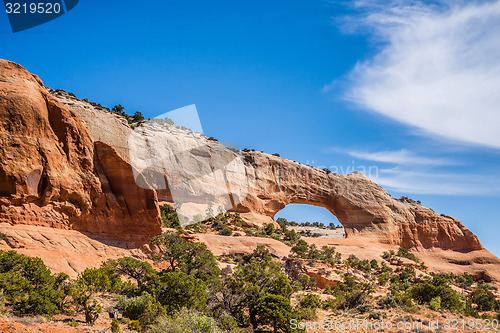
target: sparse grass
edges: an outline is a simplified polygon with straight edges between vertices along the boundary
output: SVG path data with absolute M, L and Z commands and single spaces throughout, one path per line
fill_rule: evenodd
M 42 316 L 25 316 L 21 317 L 16 321 L 24 325 L 29 326 L 33 326 L 37 324 L 45 323 L 46 321 L 46 319 Z

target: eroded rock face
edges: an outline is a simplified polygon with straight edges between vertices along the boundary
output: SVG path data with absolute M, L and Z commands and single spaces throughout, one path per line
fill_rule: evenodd
M 469 251 L 482 249 L 479 239 L 459 221 L 449 216 L 442 216 L 414 202 L 394 199 L 380 186 L 358 172 L 345 175 L 330 173 L 276 156 L 253 151 L 244 151 L 243 154 L 247 168 L 249 183 L 253 185 L 249 190 L 249 195 L 235 210 L 241 212 L 244 216 L 248 214 L 259 214 L 272 219 L 276 213 L 291 203 L 309 204 L 324 207 L 337 217 L 345 228 L 347 237 L 352 237 L 357 234 L 371 235 L 383 243 L 403 246 L 409 248 L 437 248 Z
M 161 230 L 155 192 L 134 188 L 131 166 L 118 156 L 114 148 L 106 144 L 93 141 L 85 125 L 75 113 L 49 94 L 38 77 L 29 73 L 22 66 L 0 59 L 0 221 L 12 224 L 27 224 L 118 235 L 127 234 L 158 234 Z M 125 190 L 121 184 L 129 184 Z
M 114 234 L 157 234 L 161 232 L 158 208 L 158 197 L 163 201 L 172 201 L 172 188 L 157 191 L 136 186 L 127 143 L 132 129 L 120 117 L 64 93 L 53 92 L 57 99 L 48 93 L 39 79 L 17 64 L 0 60 L 0 222 L 30 224 Z M 239 212 L 249 224 L 274 223 L 273 216 L 291 202 L 323 206 L 333 213 L 345 227 L 348 238 L 359 234 L 370 237 L 384 244 L 399 245 L 409 248 L 436 248 L 469 251 L 483 249 L 479 241 L 459 220 L 438 214 L 413 202 L 394 199 L 382 188 L 360 173 L 355 172 L 348 175 L 330 173 L 272 155 L 247 150 L 242 152 L 244 177 L 233 177 L 235 183 L 227 187 L 244 188 L 246 196 L 237 200 L 231 210 Z M 206 154 L 196 153 L 196 162 L 212 167 L 217 159 L 225 160 L 222 145 L 191 133 L 184 133 L 175 127 L 175 138 L 183 148 L 182 140 L 199 140 L 195 147 L 205 147 Z M 187 172 L 167 183 L 183 193 L 194 193 L 192 180 Z M 200 187 L 208 189 L 213 185 L 203 180 Z

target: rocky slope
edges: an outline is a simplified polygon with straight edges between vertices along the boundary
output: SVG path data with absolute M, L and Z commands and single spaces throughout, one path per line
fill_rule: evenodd
M 40 79 L 15 63 L 0 59 L 0 220 L 3 230 L 9 225 L 27 225 L 84 231 L 117 239 L 125 239 L 144 244 L 150 236 L 161 233 L 158 205 L 159 201 L 172 201 L 173 190 L 190 194 L 183 205 L 205 212 L 207 199 L 220 204 L 226 208 L 240 213 L 250 226 L 273 222 L 274 215 L 290 203 L 310 204 L 325 207 L 340 220 L 347 232 L 347 240 L 366 239 L 386 247 L 403 246 L 409 248 L 451 250 L 459 256 L 468 252 L 478 252 L 487 256 L 490 263 L 498 259 L 483 249 L 477 237 L 456 219 L 441 215 L 412 201 L 394 199 L 381 187 L 357 171 L 347 175 L 330 173 L 276 156 L 248 150 L 235 154 L 218 142 L 174 126 L 161 131 L 163 136 L 171 145 L 160 140 L 164 148 L 183 152 L 169 157 L 169 164 L 178 164 L 174 178 L 164 163 L 145 170 L 133 169 L 128 145 L 130 136 L 134 131 L 123 118 L 87 101 L 80 100 L 62 91 L 47 90 Z M 136 186 L 138 176 L 149 184 L 151 174 L 155 174 L 168 183 L 167 188 L 151 189 L 146 186 Z M 205 177 L 210 171 L 224 170 L 223 176 Z M 178 168 L 187 160 L 197 169 Z M 194 195 L 201 189 L 206 196 Z

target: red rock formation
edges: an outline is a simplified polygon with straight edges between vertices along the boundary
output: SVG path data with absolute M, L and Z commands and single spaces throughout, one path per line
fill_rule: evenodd
M 5 60 L 0 60 L 0 221 L 12 224 L 27 224 L 118 235 L 134 234 L 153 235 L 161 232 L 157 203 L 154 191 L 141 189 L 134 185 L 131 166 L 120 158 L 112 147 L 98 143 L 94 145 L 85 125 L 75 113 L 66 107 L 46 91 L 41 80 L 36 76 L 29 73 L 21 66 Z
M 131 129 L 119 117 L 93 107 L 88 103 L 64 95 L 60 96 L 62 103 L 48 93 L 39 79 L 17 64 L 1 60 L 0 65 L 0 222 L 23 223 L 115 234 L 156 234 L 161 232 L 156 194 L 153 190 L 140 189 L 135 184 L 126 144 Z M 245 188 L 248 180 L 248 195 L 233 210 L 240 213 L 251 224 L 273 223 L 273 216 L 291 202 L 324 206 L 344 225 L 348 237 L 360 234 L 371 237 L 382 243 L 413 248 L 436 248 L 469 251 L 482 249 L 480 242 L 460 221 L 436 213 L 413 202 L 394 199 L 384 189 L 357 172 L 345 175 L 331 173 L 264 153 L 246 151 L 242 153 L 247 177 L 235 186 Z M 216 144 L 199 135 L 200 146 Z M 189 180 L 174 180 L 182 186 L 189 186 Z M 217 148 L 207 149 L 213 155 Z
M 337 217 L 345 228 L 348 238 L 358 234 L 370 235 L 383 243 L 403 246 L 409 248 L 436 248 L 469 251 L 483 249 L 478 238 L 459 221 L 450 217 L 441 215 L 412 201 L 394 199 L 380 186 L 358 172 L 345 175 L 330 173 L 276 156 L 253 151 L 243 151 L 251 186 L 247 197 L 235 210 L 241 212 L 243 216 L 256 215 L 266 216 L 270 222 L 276 213 L 291 203 L 309 204 L 324 207 Z

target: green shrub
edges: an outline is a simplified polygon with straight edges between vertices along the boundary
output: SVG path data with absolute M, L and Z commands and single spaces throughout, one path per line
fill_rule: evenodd
M 219 233 L 219 235 L 227 236 L 231 236 L 233 233 L 233 232 L 229 227 L 225 226 L 224 227 Z
M 104 292 L 110 290 L 112 284 L 107 273 L 104 269 L 96 268 L 86 268 L 80 275 L 80 279 L 82 279 L 85 284 L 93 286 L 94 290 L 97 292 Z
M 396 290 L 392 290 L 391 293 L 385 296 L 381 297 L 378 301 L 379 306 L 385 309 L 390 309 L 401 308 L 409 312 L 415 311 L 415 308 L 410 296 L 410 295 L 397 292 Z
M 459 284 L 460 287 L 465 289 L 471 287 L 474 282 L 473 276 L 471 274 L 465 273 L 462 275 L 458 276 L 455 278 L 455 282 Z
M 314 285 L 312 282 L 310 277 L 306 274 L 302 274 L 298 276 L 297 281 L 299 286 L 300 286 L 299 290 L 306 290 L 310 289 L 315 286 Z
M 268 325 L 272 327 L 275 332 L 281 331 L 286 332 L 290 331 L 290 321 L 295 318 L 299 318 L 299 314 L 293 310 L 290 304 L 290 300 L 280 295 L 275 295 L 269 294 L 258 299 L 255 305 L 250 310 L 250 315 L 254 330 L 260 325 Z
M 318 295 L 316 294 L 309 293 L 307 294 L 303 294 L 298 297 L 299 303 L 299 307 L 303 307 L 303 308 L 307 307 L 316 309 L 320 307 L 321 305 L 321 301 Z
M 387 294 L 387 295 L 380 298 L 378 302 L 379 305 L 385 309 L 389 309 L 396 308 L 399 306 L 398 302 L 394 296 L 395 295 L 389 294 Z
M 180 228 L 181 225 L 178 214 L 174 208 L 167 204 L 163 204 L 165 205 L 160 206 L 160 214 L 162 223 L 162 227 L 163 226 L 167 228 Z
M 139 321 L 137 320 L 132 320 L 127 324 L 127 328 L 131 330 L 140 331 L 144 330 L 143 329 Z
M 411 297 L 421 304 L 430 304 L 431 300 L 439 296 L 441 299 L 441 308 L 454 311 L 460 311 L 464 309 L 465 303 L 460 294 L 458 293 L 449 286 L 447 279 L 439 276 L 434 276 L 432 281 L 429 281 L 415 285 L 409 290 Z
M 264 233 L 269 236 L 273 234 L 275 231 L 275 226 L 271 223 L 267 224 L 265 224 L 264 229 Z
M 371 268 L 378 271 L 380 268 L 379 264 L 378 264 L 377 260 L 374 259 L 370 261 L 370 264 Z
M 231 315 L 227 314 L 223 314 L 217 318 L 218 326 L 222 329 L 227 332 L 233 332 L 237 331 L 238 327 L 238 325 L 236 321 Z
M 392 258 L 393 254 L 392 254 L 388 251 L 384 251 L 386 252 L 383 252 L 382 258 L 387 260 L 391 258 Z
M 0 314 L 3 314 L 5 310 L 5 305 L 6 299 L 2 289 L 0 289 Z
M 305 294 L 299 295 L 298 300 L 299 300 L 298 309 L 302 319 L 309 320 L 316 320 L 317 318 L 316 310 L 321 307 L 322 303 L 318 295 L 316 294 L 309 293 Z
M 121 331 L 121 329 L 118 321 L 116 318 L 112 320 L 111 325 L 111 332 L 114 333 L 120 333 Z
M 14 251 L 0 251 L 0 290 L 2 290 L 7 304 L 11 306 L 14 310 L 24 314 L 51 315 L 60 313 L 65 298 L 64 283 L 57 283 L 56 279 L 40 258 L 34 258 L 19 254 Z
M 122 257 L 117 259 L 110 259 L 103 263 L 100 269 L 105 271 L 111 283 L 112 290 L 118 290 L 126 294 L 139 294 L 145 290 L 145 285 L 156 279 L 157 272 L 148 262 L 139 260 L 131 257 Z M 137 284 L 137 287 L 129 281 L 125 282 L 121 282 L 121 276 L 127 277 L 127 280 L 133 279 Z
M 291 252 L 293 254 L 297 257 L 301 258 L 305 258 L 309 257 L 307 255 L 309 248 L 309 247 L 308 243 L 304 240 L 300 239 L 296 244 L 296 245 L 292 247 Z
M 154 299 L 150 294 L 144 292 L 141 296 L 130 298 L 121 298 L 119 301 L 120 306 L 123 310 L 123 316 L 132 320 L 136 320 L 140 322 L 141 327 L 145 328 L 149 325 L 155 322 L 156 318 L 164 314 L 165 311 L 159 302 Z
M 183 309 L 170 316 L 165 316 L 159 319 L 155 325 L 152 325 L 149 331 L 152 333 L 162 333 L 166 332 L 173 333 L 223 333 L 218 327 L 216 321 L 211 317 L 206 316 L 199 312 L 185 309 Z
M 369 304 L 367 302 L 356 307 L 356 310 L 360 313 L 362 314 L 367 312 L 371 310 L 372 308 L 373 307 Z
M 333 310 L 337 308 L 337 305 L 335 300 L 333 297 L 329 297 L 329 298 L 324 301 L 323 300 L 322 307 L 325 310 Z
M 326 285 L 323 291 L 323 293 L 327 294 L 331 294 L 332 291 L 330 285 Z
M 299 308 L 296 308 L 301 319 L 310 321 L 317 320 L 317 313 L 316 309 L 307 307 L 303 308 L 301 307 L 297 307 Z
M 356 283 L 353 278 L 349 276 L 344 276 L 344 282 L 335 286 L 335 290 L 334 294 L 337 299 L 338 308 L 343 309 L 353 309 L 365 303 L 369 295 L 374 292 L 372 285 L 368 283 Z
M 205 303 L 207 296 L 207 288 L 205 283 L 201 280 L 181 272 L 164 272 L 159 277 L 158 281 L 155 282 L 154 291 L 156 298 L 169 314 L 179 310 L 184 307 L 189 309 L 202 310 L 205 308 Z
M 473 292 L 469 294 L 468 298 L 472 304 L 476 304 L 479 311 L 494 311 L 497 307 L 497 303 L 495 295 L 490 291 L 489 285 L 481 285 L 476 288 Z
M 383 312 L 379 311 L 374 311 L 369 314 L 368 319 L 373 320 L 381 320 L 387 318 L 387 314 Z
M 399 274 L 399 280 L 404 283 L 407 282 L 416 277 L 416 272 L 414 267 L 410 266 L 407 266 L 403 268 Z
M 440 309 L 441 307 L 441 297 L 439 296 L 432 298 L 429 303 L 430 308 L 435 311 Z
M 77 327 L 79 326 L 79 322 L 78 322 L 74 319 L 70 319 L 72 320 L 68 321 L 68 325 L 73 327 Z
M 389 276 L 386 274 L 382 274 L 378 276 L 378 282 L 380 286 L 385 286 L 389 280 Z
M 166 261 L 169 265 L 169 270 L 174 271 L 179 271 L 192 276 L 203 281 L 210 286 L 217 286 L 220 282 L 219 278 L 220 273 L 215 256 L 210 252 L 205 244 L 201 243 L 192 243 L 181 237 L 179 233 L 170 232 L 166 232 L 161 235 L 152 238 L 152 243 L 157 245 L 160 249 L 160 253 L 155 256 L 155 260 L 162 261 Z
M 419 263 L 420 261 L 413 253 L 409 252 L 406 248 L 402 247 L 400 247 L 397 253 L 397 256 L 406 258 L 416 262 Z

